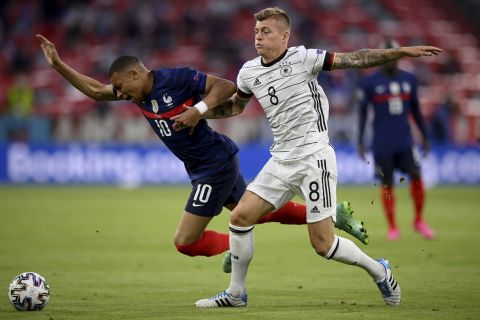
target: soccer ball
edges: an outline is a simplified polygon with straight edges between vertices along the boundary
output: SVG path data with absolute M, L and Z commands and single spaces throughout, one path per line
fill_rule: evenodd
M 8 293 L 10 301 L 15 308 L 20 311 L 34 311 L 41 310 L 45 307 L 49 300 L 50 291 L 49 286 L 45 279 L 45 278 L 34 272 L 25 272 L 15 277 L 10 284 Z

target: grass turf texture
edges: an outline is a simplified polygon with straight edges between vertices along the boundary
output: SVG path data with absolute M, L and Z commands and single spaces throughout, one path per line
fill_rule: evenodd
M 376 187 L 339 187 L 339 198 L 352 201 L 356 214 L 367 224 L 371 244 L 365 246 L 353 240 L 372 257 L 388 257 L 402 289 L 402 306 L 393 308 L 385 306 L 377 289 L 364 270 L 319 258 L 310 247 L 305 227 L 274 224 L 257 226 L 255 230 L 256 250 L 248 278 L 249 306 L 245 308 L 205 310 L 194 308 L 193 301 L 216 294 L 228 286 L 229 276 L 221 272 L 222 255 L 210 258 L 200 257 L 193 258 L 178 254 L 171 242 L 189 190 L 184 187 L 152 187 L 129 190 L 106 187 L 12 187 L 2 186 L 0 192 L 0 294 L 0 319 L 90 319 L 313 319 L 480 319 L 480 258 L 478 254 L 480 216 L 478 212 L 479 187 L 440 187 L 427 192 L 426 216 L 439 237 L 434 241 L 425 241 L 411 229 L 412 207 L 407 188 L 397 188 L 396 200 L 399 223 L 402 233 L 399 241 L 391 243 L 384 240 L 386 228 Z M 42 312 L 16 312 L 9 303 L 7 295 L 8 284 L 16 275 L 25 271 L 35 271 L 47 278 L 51 288 L 50 302 Z M 227 232 L 228 214 L 224 213 L 212 221 L 211 229 Z

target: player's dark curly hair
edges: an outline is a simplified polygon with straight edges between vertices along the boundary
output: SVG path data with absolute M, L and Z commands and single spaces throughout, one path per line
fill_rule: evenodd
M 140 60 L 136 57 L 132 56 L 122 56 L 118 58 L 111 64 L 109 71 L 109 75 L 110 77 L 116 72 L 121 72 L 126 70 L 127 68 L 137 64 L 141 64 Z

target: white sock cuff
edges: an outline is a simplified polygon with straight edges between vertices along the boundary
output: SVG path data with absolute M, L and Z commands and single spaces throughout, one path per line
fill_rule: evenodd
M 241 227 L 233 225 L 234 224 L 229 223 L 229 230 L 234 233 L 239 234 L 245 234 L 253 230 L 254 226 L 245 227 Z
M 326 255 L 325 258 L 328 259 L 332 259 L 335 254 L 338 248 L 339 244 L 339 237 L 336 235 L 334 235 L 334 240 L 330 249 Z

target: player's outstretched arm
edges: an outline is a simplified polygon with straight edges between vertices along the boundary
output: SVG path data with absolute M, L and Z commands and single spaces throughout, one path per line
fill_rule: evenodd
M 362 68 L 368 68 L 381 65 L 406 57 L 417 57 L 437 55 L 443 51 L 442 49 L 431 46 L 414 46 L 412 47 L 405 47 L 385 49 L 362 49 L 357 51 L 346 53 L 335 53 L 333 69 Z
M 111 84 L 104 84 L 94 79 L 80 73 L 62 61 L 59 56 L 54 44 L 42 35 L 38 34 L 36 36 L 39 40 L 46 59 L 48 63 L 68 81 L 79 90 L 86 95 L 96 100 L 109 101 L 117 100 L 113 92 Z

